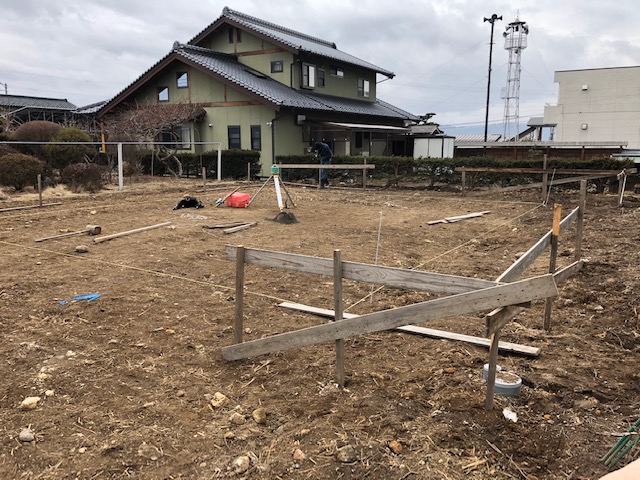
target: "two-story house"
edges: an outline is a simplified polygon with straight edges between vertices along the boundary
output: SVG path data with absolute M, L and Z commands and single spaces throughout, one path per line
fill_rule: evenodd
M 152 108 L 157 105 L 187 104 L 199 107 L 201 113 L 183 124 L 170 126 L 184 148 L 195 150 L 191 142 L 222 142 L 222 148 L 260 149 L 263 172 L 268 172 L 275 156 L 301 154 L 316 140 L 323 140 L 332 146 L 336 154 L 362 154 L 366 155 L 401 154 L 404 147 L 402 138 L 409 131 L 406 127 L 420 118 L 377 98 L 376 83 L 378 74 L 393 79 L 393 73 L 337 49 L 335 44 L 235 11 L 225 7 L 221 16 L 185 44 L 176 42 L 170 52 L 98 111 L 98 117 L 108 123 L 110 116 L 130 108 Z

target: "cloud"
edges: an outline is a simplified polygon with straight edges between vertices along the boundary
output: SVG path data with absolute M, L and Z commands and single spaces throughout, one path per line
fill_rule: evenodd
M 553 82 L 553 73 L 558 70 L 634 65 L 640 61 L 640 17 L 634 2 L 623 0 L 614 3 L 586 0 L 524 2 L 453 0 L 447 2 L 418 0 L 337 0 L 288 2 L 282 1 L 236 0 L 229 8 L 336 43 L 339 49 L 395 73 L 396 78 L 378 84 L 378 95 L 384 100 L 416 114 L 436 112 L 435 120 L 445 124 L 483 123 L 486 95 L 490 25 L 482 20 L 495 12 L 504 18 L 495 23 L 491 85 L 491 122 L 501 122 L 503 107 L 500 91 L 506 84 L 508 53 L 503 47 L 502 31 L 518 16 L 530 26 L 529 45 L 523 52 L 520 95 L 521 115 L 542 115 L 545 103 L 555 103 L 557 87 Z M 8 84 L 9 93 L 64 98 L 78 105 L 84 105 L 113 97 L 171 50 L 174 40 L 186 42 L 220 16 L 223 6 L 220 2 L 196 0 L 179 3 L 157 0 L 152 3 L 140 0 L 66 0 L 62 2 L 44 2 L 40 0 L 5 2 L 0 20 L 0 42 L 5 47 L 0 62 L 0 82 Z

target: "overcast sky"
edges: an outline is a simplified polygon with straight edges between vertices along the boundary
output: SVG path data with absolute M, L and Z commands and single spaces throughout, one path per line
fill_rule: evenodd
M 336 43 L 339 49 L 395 73 L 396 77 L 378 84 L 378 97 L 414 114 L 437 113 L 433 120 L 441 124 L 449 134 L 463 133 L 463 127 L 474 126 L 482 132 L 484 126 L 491 24 L 482 20 L 495 13 L 504 19 L 495 23 L 489 123 L 501 126 L 505 109 L 500 90 L 506 86 L 508 56 L 502 35 L 507 25 L 518 17 L 529 25 L 528 48 L 523 52 L 520 94 L 520 123 L 525 124 L 529 117 L 543 114 L 544 105 L 557 103 L 557 86 L 553 80 L 555 71 L 564 70 L 640 65 L 640 15 L 635 1 L 567 0 L 506 1 L 448 0 L 270 0 L 183 0 L 179 2 L 163 0 L 3 0 L 0 18 L 0 93 L 7 84 L 8 94 L 63 98 L 80 107 L 112 98 L 171 50 L 174 41 L 186 42 L 221 15 L 223 6 Z

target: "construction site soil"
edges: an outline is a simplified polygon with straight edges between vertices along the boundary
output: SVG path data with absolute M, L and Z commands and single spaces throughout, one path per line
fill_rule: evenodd
M 286 224 L 272 221 L 279 211 L 274 187 L 268 185 L 247 208 L 214 207 L 217 200 L 236 188 L 254 195 L 260 184 L 221 183 L 204 186 L 196 180 L 126 181 L 122 192 L 114 185 L 96 194 L 73 194 L 59 188 L 44 190 L 43 208 L 5 209 L 39 204 L 34 191 L 0 193 L 0 366 L 0 479 L 203 479 L 226 478 L 311 479 L 598 479 L 609 471 L 601 459 L 640 414 L 640 341 L 638 260 L 640 197 L 628 193 L 619 207 L 616 194 L 587 194 L 582 250 L 583 268 L 561 286 L 553 305 L 550 332 L 543 330 L 544 301 L 537 301 L 503 328 L 501 340 L 541 348 L 537 357 L 500 353 L 497 363 L 524 381 L 518 396 L 496 396 L 493 410 L 486 410 L 483 366 L 488 360 L 488 349 L 482 346 L 389 330 L 346 338 L 346 388 L 336 386 L 335 341 L 232 361 L 223 360 L 221 349 L 233 343 L 236 264 L 225 256 L 226 244 L 330 258 L 338 248 L 343 260 L 493 280 L 551 229 L 554 204 L 561 204 L 564 216 L 579 204 L 578 190 L 553 190 L 544 205 L 537 190 L 503 193 L 490 190 L 468 192 L 408 189 L 288 188 L 296 205 L 288 204 L 298 223 Z M 333 278 L 247 264 L 245 270 L 244 341 L 328 322 L 317 316 L 277 306 L 282 300 L 333 310 Z M 435 299 L 436 295 L 344 280 L 344 311 L 363 314 Z M 484 338 L 486 311 L 434 321 L 422 326 Z M 560 235 L 558 269 L 574 262 L 576 224 Z M 82 229 L 99 224 L 103 236 L 167 222 L 171 224 L 98 243 Z M 523 273 L 522 279 L 549 273 L 548 252 Z M 195 195 L 206 208 L 172 210 L 186 193 Z M 211 226 L 237 221 L 257 224 L 229 235 Z M 490 213 L 458 222 L 428 225 L 429 221 L 483 211 Z M 614 466 L 620 467 L 638 455 L 639 445 Z M 67 232 L 81 233 L 43 241 L 37 239 Z

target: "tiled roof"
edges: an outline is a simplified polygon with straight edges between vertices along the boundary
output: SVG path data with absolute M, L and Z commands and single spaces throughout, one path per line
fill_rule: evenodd
M 44 110 L 61 110 L 72 111 L 76 109 L 76 106 L 65 99 L 59 99 L 36 97 L 0 94 L 0 107 L 6 107 L 14 109 L 22 108 L 26 108 Z
M 77 108 L 74 113 L 79 114 L 91 114 L 95 113 L 107 103 L 106 99 L 103 101 Z
M 221 16 L 187 43 L 195 44 L 205 36 L 213 26 L 226 19 L 273 40 L 279 43 L 301 52 L 307 52 L 339 62 L 365 68 L 385 75 L 390 78 L 395 77 L 394 73 L 339 50 L 334 43 L 304 34 L 233 10 L 225 7 Z
M 293 89 L 239 62 L 235 56 L 216 52 L 200 47 L 175 43 L 173 51 L 176 55 L 195 63 L 237 85 L 278 106 L 314 110 L 355 114 L 377 116 L 392 118 L 418 120 L 416 116 L 380 100 L 373 102 L 325 95 Z
M 473 143 L 484 142 L 484 135 L 477 135 L 469 134 L 467 135 L 461 135 L 455 136 L 455 143 Z M 487 142 L 497 142 L 501 139 L 502 135 L 498 134 L 487 134 Z

